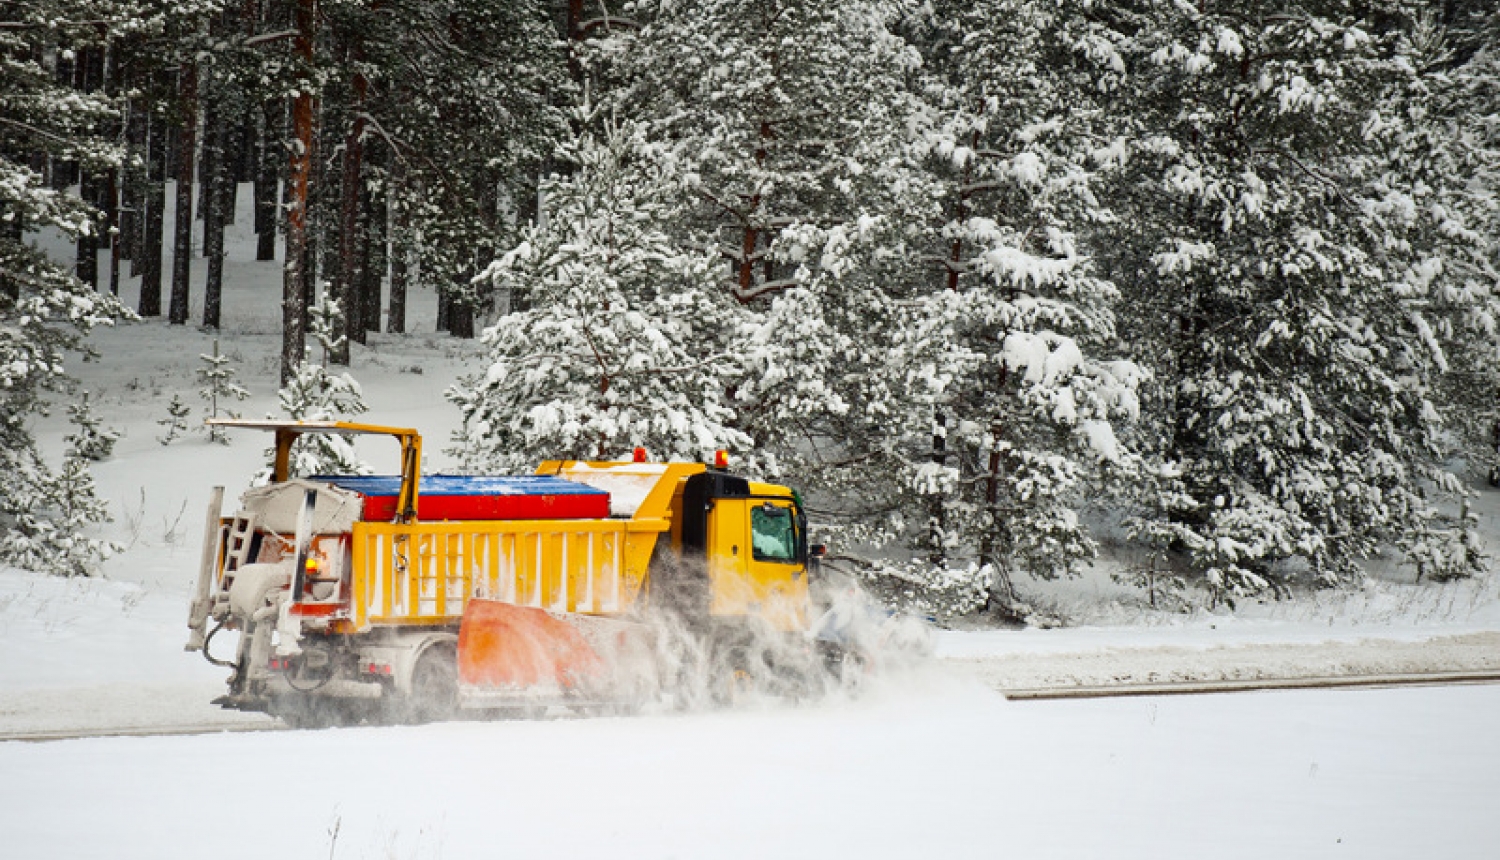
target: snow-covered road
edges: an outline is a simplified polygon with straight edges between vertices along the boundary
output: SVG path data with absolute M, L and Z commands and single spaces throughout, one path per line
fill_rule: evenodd
M 744 712 L 197 736 L 0 744 L 0 825 L 6 856 L 90 858 L 313 857 L 356 858 L 891 858 L 1096 857 L 1127 858 L 1494 858 L 1500 850 L 1491 807 L 1500 793 L 1500 687 L 1286 693 L 1055 703 L 1011 703 L 973 683 L 928 676 L 905 679 L 859 701 Z

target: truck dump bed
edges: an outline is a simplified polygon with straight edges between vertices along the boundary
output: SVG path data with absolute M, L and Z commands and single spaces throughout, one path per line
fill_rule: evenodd
M 422 481 L 418 504 L 422 513 L 417 523 L 397 523 L 367 519 L 353 525 L 351 539 L 353 575 L 348 632 L 376 627 L 456 623 L 470 597 L 481 596 L 521 606 L 559 612 L 611 616 L 630 612 L 642 590 L 658 538 L 670 540 L 672 499 L 686 476 L 704 470 L 701 464 L 592 464 L 548 462 L 537 475 L 503 479 L 539 489 L 568 487 L 571 494 L 561 503 L 603 505 L 595 515 L 558 518 L 494 519 L 462 518 L 437 523 L 428 519 L 426 478 Z M 357 492 L 356 478 L 325 479 Z

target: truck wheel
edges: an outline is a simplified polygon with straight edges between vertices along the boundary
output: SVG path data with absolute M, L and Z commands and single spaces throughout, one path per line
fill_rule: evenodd
M 770 670 L 761 652 L 748 646 L 732 646 L 721 651 L 716 655 L 710 690 L 710 694 L 713 704 L 719 707 L 737 707 L 775 693 Z
M 451 719 L 458 711 L 458 694 L 456 652 L 452 646 L 438 645 L 429 648 L 421 655 L 413 669 L 411 691 L 406 703 L 407 722 L 424 723 Z

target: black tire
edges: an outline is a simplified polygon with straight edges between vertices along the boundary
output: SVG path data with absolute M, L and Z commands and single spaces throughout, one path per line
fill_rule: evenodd
M 406 721 L 414 723 L 425 723 L 452 719 L 458 711 L 458 689 L 456 651 L 452 646 L 438 645 L 429 648 L 421 655 L 413 669 L 410 694 L 406 697 L 405 706 Z
M 745 645 L 735 645 L 720 650 L 714 661 L 710 694 L 713 704 L 722 708 L 734 708 L 780 693 L 780 685 L 765 653 L 757 648 Z

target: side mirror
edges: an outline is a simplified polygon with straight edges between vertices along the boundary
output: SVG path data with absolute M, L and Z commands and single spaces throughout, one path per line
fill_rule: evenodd
M 809 556 L 812 558 L 818 558 L 820 559 L 827 555 L 827 546 L 823 544 L 814 544 L 809 547 Z

